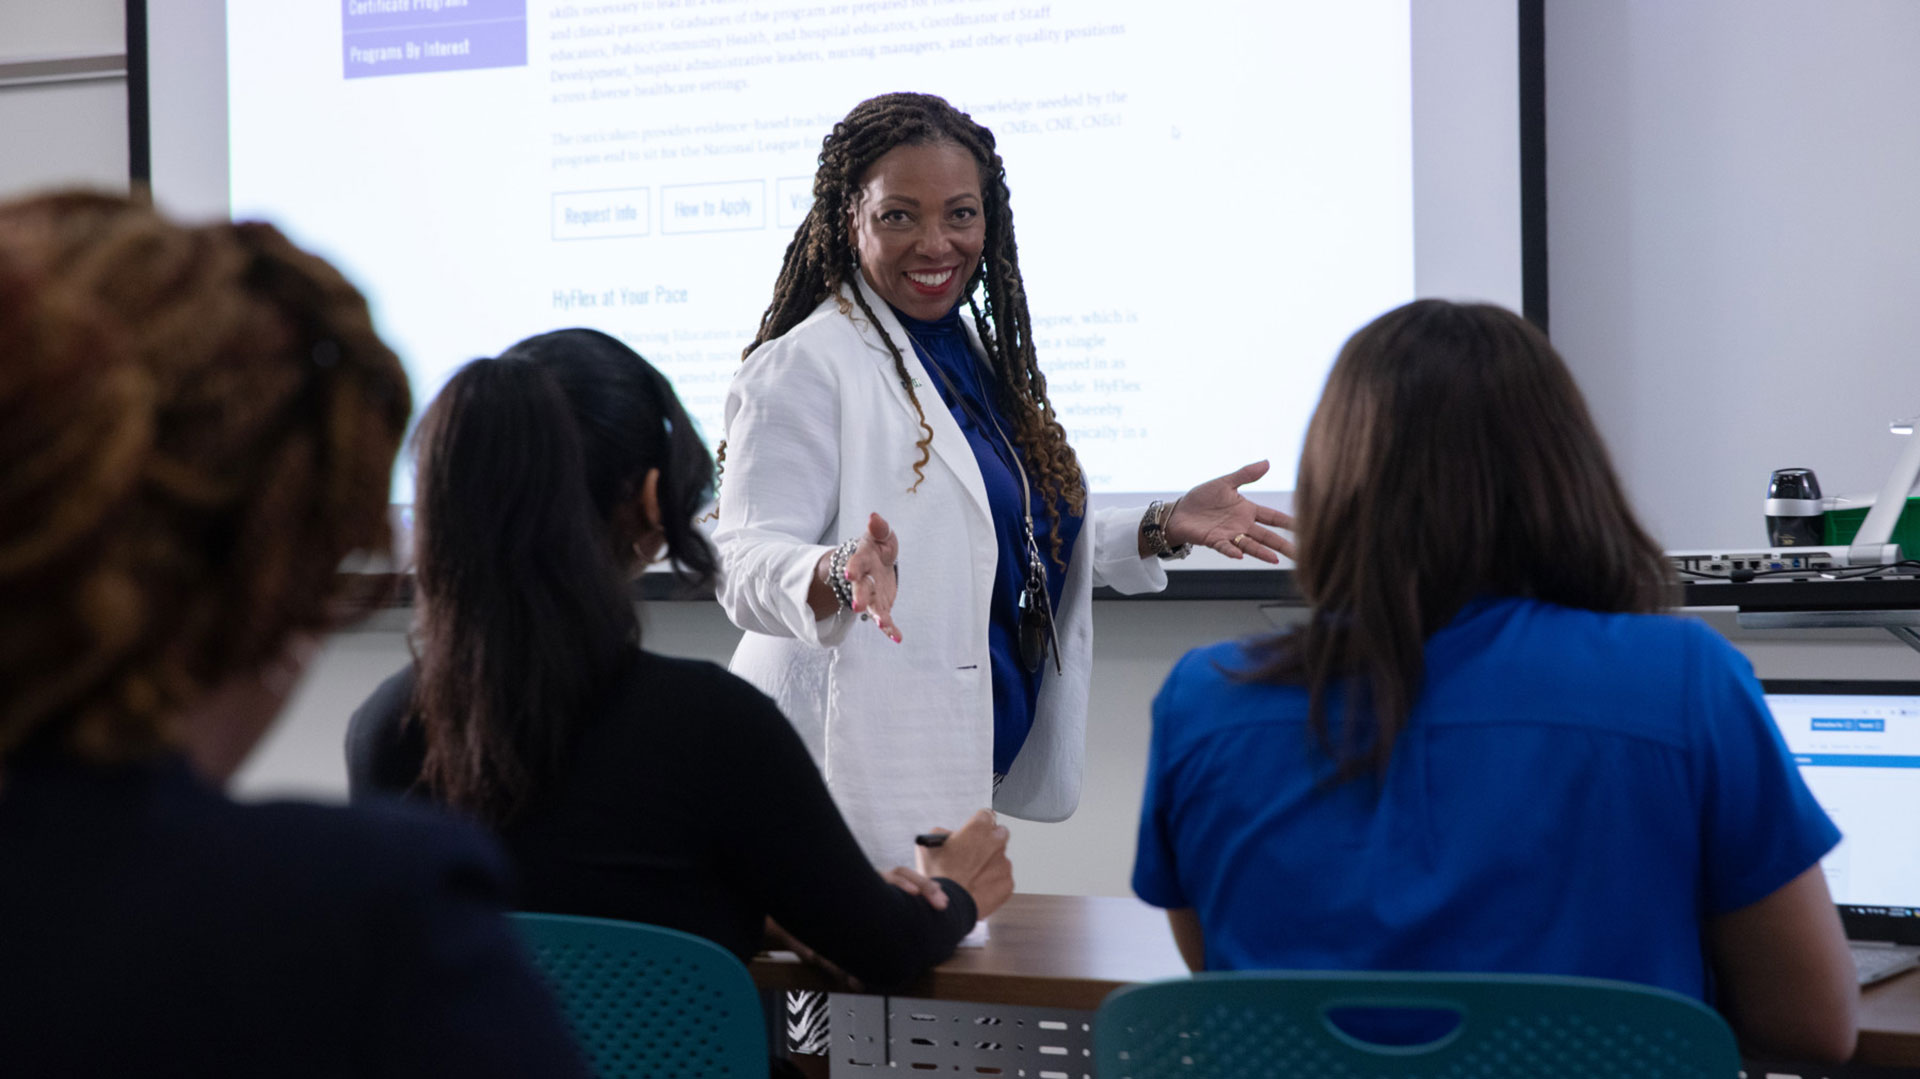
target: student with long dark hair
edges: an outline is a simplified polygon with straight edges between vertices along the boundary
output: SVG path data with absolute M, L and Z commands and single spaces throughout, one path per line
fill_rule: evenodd
M 1743 1036 L 1785 1056 L 1845 1059 L 1853 1048 L 1857 994 L 1852 966 L 1818 861 L 1839 838 L 1788 758 L 1746 660 L 1702 623 L 1658 615 L 1674 598 L 1663 554 L 1636 521 L 1568 370 L 1540 332 L 1498 307 L 1419 301 L 1383 315 L 1346 342 L 1305 439 L 1295 499 L 1298 585 L 1310 608 L 1303 623 L 1270 639 L 1201 648 L 1179 662 L 1158 697 L 1133 886 L 1146 901 L 1169 909 L 1176 938 L 1194 969 L 1278 968 L 1540 972 L 1631 979 L 1714 1001 Z
M 473 815 L 495 828 L 519 865 L 525 909 L 621 918 L 698 932 L 746 958 L 760 947 L 766 916 L 852 976 L 876 984 L 899 983 L 940 959 L 1012 891 L 1004 832 L 984 810 L 926 858 L 925 874 L 902 867 L 877 875 L 860 851 L 798 736 L 767 697 L 715 665 L 644 652 L 629 585 L 634 573 L 661 557 L 696 584 L 712 579 L 715 556 L 692 522 L 711 492 L 713 463 L 665 379 L 626 345 L 594 330 L 565 330 L 532 338 L 456 372 L 425 414 L 417 436 L 417 663 L 386 682 L 354 716 L 347 744 L 354 797 L 378 791 L 420 793 Z

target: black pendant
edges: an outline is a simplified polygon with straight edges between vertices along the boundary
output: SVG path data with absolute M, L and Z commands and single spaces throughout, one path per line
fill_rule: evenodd
M 1037 581 L 1030 576 L 1018 599 L 1017 635 L 1021 662 L 1029 673 L 1039 673 L 1047 660 L 1051 632 L 1051 615 L 1042 577 Z

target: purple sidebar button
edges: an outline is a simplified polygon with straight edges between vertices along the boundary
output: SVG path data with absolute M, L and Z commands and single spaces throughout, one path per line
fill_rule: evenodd
M 468 0 L 456 3 L 439 0 L 342 0 L 343 27 L 349 32 L 410 26 L 432 26 L 449 23 L 526 18 L 526 0 Z
M 343 75 L 347 79 L 392 75 L 521 66 L 527 63 L 526 0 L 343 0 Z

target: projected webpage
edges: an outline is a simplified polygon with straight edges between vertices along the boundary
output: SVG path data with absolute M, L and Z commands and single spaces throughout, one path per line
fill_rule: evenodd
M 1301 433 L 1338 344 L 1364 321 L 1415 294 L 1409 4 L 1374 0 L 1184 4 L 1106 0 L 861 0 L 845 4 L 778 0 L 345 0 L 337 6 L 237 0 L 228 4 L 229 186 L 234 217 L 267 216 L 340 263 L 375 299 L 378 322 L 408 363 L 423 403 L 458 364 L 540 331 L 581 324 L 617 334 L 670 375 L 710 441 L 718 440 L 724 391 L 768 301 L 784 248 L 807 210 L 820 139 L 854 103 L 878 93 L 909 88 L 943 95 L 995 130 L 1005 162 L 1040 357 L 1057 407 L 1097 492 L 1173 492 L 1252 459 L 1272 458 L 1265 491 L 1291 488 Z
M 1832 894 L 1839 904 L 1880 908 L 1885 912 L 1905 915 L 1920 904 L 1920 845 L 1914 842 L 1913 823 L 1920 818 L 1920 697 L 1817 694 L 1769 694 L 1768 704 L 1808 787 L 1842 832 L 1844 840 L 1821 862 Z

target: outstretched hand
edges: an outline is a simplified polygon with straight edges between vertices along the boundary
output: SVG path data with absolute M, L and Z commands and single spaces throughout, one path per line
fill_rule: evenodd
M 1293 519 L 1286 513 L 1253 502 L 1240 493 L 1239 488 L 1264 476 L 1270 467 L 1264 459 L 1194 487 L 1178 500 L 1164 527 L 1168 543 L 1175 546 L 1188 543 L 1205 546 L 1236 560 L 1250 555 L 1265 562 L 1278 563 L 1282 555 L 1290 559 L 1296 554 L 1292 540 L 1270 529 L 1293 529 Z
M 891 609 L 897 597 L 898 583 L 896 567 L 899 553 L 899 537 L 878 513 L 872 513 L 860 543 L 846 565 L 846 577 L 852 588 L 852 610 L 860 614 L 863 621 L 871 619 L 885 635 L 898 644 L 903 638 L 891 615 Z

